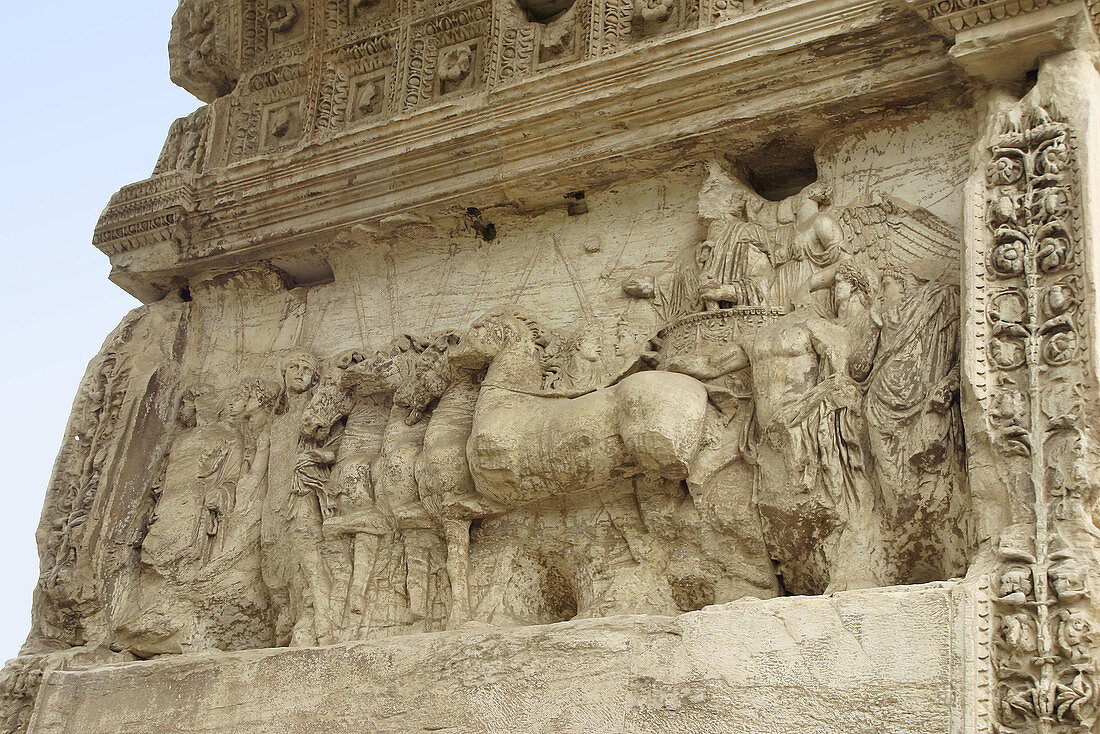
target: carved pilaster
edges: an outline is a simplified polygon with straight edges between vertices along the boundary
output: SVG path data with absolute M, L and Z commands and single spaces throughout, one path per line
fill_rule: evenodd
M 1095 666 L 1091 651 L 1091 624 L 1087 616 L 1088 591 L 1079 550 L 1069 538 L 1074 529 L 1062 526 L 1083 520 L 1073 508 L 1086 490 L 1064 474 L 1066 455 L 1080 450 L 1084 441 L 1081 412 L 1093 382 L 1087 357 L 1088 344 L 1082 328 L 1089 317 L 1077 211 L 1079 191 L 1075 166 L 1073 129 L 1057 112 L 1028 100 L 1007 120 L 991 146 L 987 176 L 987 221 L 993 244 L 987 255 L 989 352 L 996 355 L 990 370 L 1001 380 L 1001 388 L 1018 392 L 1020 411 L 1010 433 L 1004 435 L 1001 449 L 1027 458 L 1027 484 L 1032 492 L 1033 542 L 1007 535 L 1001 540 L 994 655 L 998 705 L 997 718 L 1003 731 L 1073 731 L 1090 728 L 1096 717 Z
M 1097 272 L 1091 256 L 1095 219 L 1093 150 L 1100 140 L 1094 106 L 1100 83 L 1087 52 L 1075 50 L 1047 56 L 1040 63 L 1037 85 L 1018 101 L 1003 92 L 989 94 L 986 136 L 976 149 L 976 169 L 970 183 L 965 284 L 969 302 L 967 375 L 973 410 L 968 424 L 972 485 L 981 488 L 980 530 L 987 548 L 996 546 L 991 634 L 993 732 L 1091 732 L 1100 714 L 1096 677 L 1094 589 L 1097 565 L 1095 432 L 1098 398 L 1095 339 Z

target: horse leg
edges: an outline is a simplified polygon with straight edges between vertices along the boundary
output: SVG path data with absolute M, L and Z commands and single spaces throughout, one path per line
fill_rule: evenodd
M 469 560 L 470 518 L 447 518 L 442 521 L 447 545 L 447 556 L 446 565 L 451 587 L 451 609 L 447 624 L 448 629 L 456 628 L 470 619 L 471 611 L 469 585 L 470 565 Z
M 318 644 L 324 645 L 333 643 L 333 622 L 330 609 L 331 583 L 327 568 L 323 567 L 323 562 L 318 558 L 302 565 L 308 580 L 308 589 L 311 596 L 314 610 L 314 629 Z
M 358 533 L 354 536 L 353 545 L 353 564 L 345 612 L 345 622 L 350 625 L 352 616 L 360 616 L 364 613 L 367 592 L 374 570 L 380 540 L 379 536 L 365 533 Z
M 430 604 L 428 597 L 429 576 L 430 576 L 428 539 L 424 537 L 427 531 L 417 529 L 405 531 L 406 586 L 410 616 L 413 623 L 429 618 Z

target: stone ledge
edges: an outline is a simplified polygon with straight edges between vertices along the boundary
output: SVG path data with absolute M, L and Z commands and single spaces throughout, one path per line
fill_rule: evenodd
M 330 241 L 347 227 L 444 208 L 511 206 L 529 210 L 560 204 L 566 192 L 602 185 L 622 177 L 656 172 L 680 161 L 720 151 L 747 151 L 781 131 L 811 139 L 840 120 L 894 106 L 919 104 L 958 84 L 962 78 L 942 48 L 944 42 L 911 13 L 892 10 L 879 0 L 804 0 L 738 21 L 681 34 L 447 103 L 330 139 L 305 141 L 299 148 L 212 169 L 193 180 L 192 208 L 173 233 L 183 233 L 177 240 L 154 243 L 118 230 L 118 237 L 97 239 L 99 249 L 112 255 L 112 280 L 145 302 L 154 301 L 201 271 L 281 256 L 295 256 Z M 131 202 L 122 191 L 104 212 L 105 221 Z M 215 120 L 225 118 L 227 99 L 210 107 Z
M 423 731 L 506 734 L 729 732 L 784 734 L 951 734 L 968 730 L 971 690 L 966 672 L 973 603 L 969 587 L 952 583 L 842 593 L 829 597 L 791 597 L 762 601 L 749 599 L 675 617 L 624 616 L 515 629 L 479 628 L 317 648 L 263 650 L 228 654 L 180 656 L 82 671 L 56 671 L 44 681 L 29 733 L 138 734 L 173 731 L 209 734 L 342 733 L 394 734 Z

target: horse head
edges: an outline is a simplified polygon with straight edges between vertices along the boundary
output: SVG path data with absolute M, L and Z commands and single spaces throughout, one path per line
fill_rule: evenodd
M 343 383 L 342 377 L 348 369 L 366 360 L 367 356 L 363 351 L 353 349 L 341 353 L 332 359 L 309 403 L 303 412 L 300 427 L 301 434 L 304 439 L 317 443 L 324 442 L 336 422 L 349 414 L 354 406 L 355 396 Z
M 456 367 L 475 370 L 487 370 L 484 383 L 521 390 L 542 390 L 552 349 L 552 337 L 530 313 L 515 308 L 489 312 L 475 321 L 451 353 L 451 360 Z
M 533 350 L 545 349 L 549 343 L 546 333 L 533 315 L 518 309 L 502 309 L 488 312 L 476 320 L 458 342 L 456 348 L 451 350 L 451 359 L 456 366 L 474 369 L 485 369 L 503 351 L 510 348 L 528 346 Z
M 394 403 L 408 409 L 407 424 L 412 425 L 420 421 L 433 404 L 450 388 L 454 381 L 454 372 L 450 357 L 450 351 L 459 341 L 458 336 L 452 332 L 446 332 L 431 339 L 412 363 L 411 369 L 394 391 Z
M 393 393 L 400 383 L 401 372 L 393 357 L 380 351 L 372 357 L 356 363 L 344 370 L 340 378 L 340 386 L 358 399 L 365 399 L 378 395 Z

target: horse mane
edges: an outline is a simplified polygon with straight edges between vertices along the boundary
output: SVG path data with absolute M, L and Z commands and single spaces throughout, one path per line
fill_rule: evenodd
M 540 370 L 540 376 L 544 385 L 548 387 L 557 377 L 561 367 L 557 360 L 562 351 L 564 340 L 551 329 L 541 322 L 534 313 L 524 308 L 512 306 L 489 311 L 485 316 L 494 318 L 503 319 L 511 318 L 519 322 L 530 332 L 532 344 L 535 346 Z

